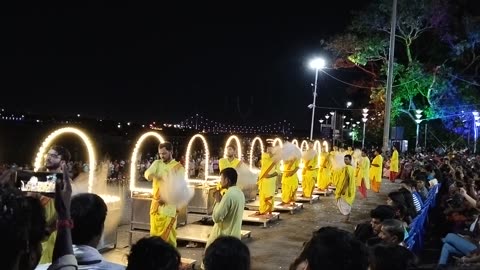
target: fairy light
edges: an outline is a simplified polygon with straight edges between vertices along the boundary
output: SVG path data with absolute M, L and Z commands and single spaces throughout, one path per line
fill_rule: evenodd
M 252 141 L 250 151 L 249 162 L 251 171 L 253 168 L 253 156 L 254 148 L 257 141 L 260 144 L 261 152 L 264 153 L 264 146 L 263 142 L 260 137 L 255 137 Z
M 187 179 L 189 178 L 189 174 L 190 156 L 191 150 L 193 143 L 196 139 L 200 139 L 202 142 L 204 146 L 205 152 L 205 180 L 209 179 L 208 178 L 209 155 L 209 151 L 208 144 L 206 139 L 203 135 L 199 134 L 195 134 L 190 140 L 187 147 L 185 165 L 185 178 Z
M 297 146 L 298 148 L 299 146 L 299 144 L 297 139 L 293 139 L 292 142 L 292 144 Z
M 88 151 L 89 165 L 88 189 L 88 193 L 92 193 L 94 177 L 95 165 L 96 162 L 95 157 L 95 152 L 94 147 L 88 135 L 81 130 L 77 128 L 71 127 L 66 127 L 58 129 L 53 132 L 44 140 L 37 153 L 34 164 L 34 171 L 38 171 L 44 163 L 43 161 L 46 153 L 52 145 L 55 139 L 65 134 L 73 134 L 78 136 L 82 140 Z
M 242 154 L 241 145 L 240 139 L 235 135 L 231 135 L 227 140 L 224 149 L 224 153 L 223 158 L 227 158 L 227 149 L 230 144 L 232 140 L 235 140 L 237 151 L 237 156 L 240 160 L 242 158 Z
M 139 150 L 146 138 L 153 137 L 157 138 L 160 143 L 164 143 L 165 141 L 163 137 L 159 134 L 157 132 L 151 131 L 152 132 L 147 132 L 142 135 L 137 141 L 135 145 L 133 152 L 132 150 L 130 169 L 130 191 L 145 192 L 151 192 L 151 189 L 143 188 L 136 187 L 136 183 L 137 159 Z
M 308 142 L 305 140 L 304 139 L 301 143 L 300 148 L 303 152 L 304 151 L 308 150 L 309 146 L 308 147 Z

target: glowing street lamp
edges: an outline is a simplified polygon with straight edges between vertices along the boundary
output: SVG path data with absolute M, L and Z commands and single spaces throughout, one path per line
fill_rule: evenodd
M 362 112 L 363 117 L 362 120 L 363 124 L 363 128 L 362 145 L 362 149 L 364 149 L 365 139 L 366 123 L 368 120 L 368 110 L 369 109 L 365 108 L 362 110 L 363 114 Z
M 352 102 L 350 101 L 349 100 L 346 104 L 347 109 L 348 108 L 352 106 Z
M 324 59 L 320 58 L 315 58 L 317 59 L 313 59 L 310 63 L 310 67 L 316 71 L 315 76 L 315 80 L 313 97 L 312 110 L 311 128 L 310 133 L 310 140 L 314 140 L 313 139 L 314 117 L 316 104 L 317 89 L 318 75 L 318 71 L 324 68 L 326 63 Z
M 419 126 L 422 121 L 423 121 L 422 117 L 422 113 L 423 111 L 419 109 L 418 109 L 416 110 L 415 111 L 416 115 L 415 115 L 416 117 L 415 121 L 417 126 L 416 127 L 416 148 L 418 148 L 419 144 Z

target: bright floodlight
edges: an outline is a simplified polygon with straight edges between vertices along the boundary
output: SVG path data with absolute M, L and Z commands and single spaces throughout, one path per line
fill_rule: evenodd
M 325 63 L 326 64 L 324 59 L 320 58 L 315 58 L 317 59 L 313 59 L 310 63 L 310 67 L 314 69 L 321 69 L 325 67 Z

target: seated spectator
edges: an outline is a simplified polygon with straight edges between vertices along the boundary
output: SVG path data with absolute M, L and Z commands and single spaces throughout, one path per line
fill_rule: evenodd
M 306 243 L 301 253 L 290 267 L 291 270 L 299 270 L 303 269 L 312 270 L 320 269 L 339 270 L 366 270 L 368 267 L 368 261 L 367 250 L 364 244 L 354 238 L 352 233 L 333 227 L 323 227 L 314 233 L 312 238 Z
M 177 250 L 171 245 L 166 242 L 160 237 L 152 236 L 154 237 L 143 238 L 133 245 L 128 256 L 128 264 L 126 270 L 178 270 L 181 263 L 181 257 Z
M 221 270 L 225 269 L 234 270 L 250 270 L 250 252 L 248 248 L 242 241 L 235 237 L 227 236 L 217 238 L 206 250 L 204 260 L 204 266 L 206 270 Z
M 391 219 L 395 218 L 395 209 L 387 205 L 381 205 L 370 211 L 370 218 L 371 218 L 370 222 L 357 225 L 355 229 L 354 234 L 355 238 L 363 243 L 367 243 L 367 241 L 377 238 L 380 232 L 381 228 L 381 223 L 387 219 Z M 373 242 L 378 242 L 377 240 Z
M 381 226 L 381 230 L 379 234 L 379 236 L 384 244 L 395 245 L 399 245 L 404 246 L 404 242 L 403 242 L 406 237 L 406 229 L 401 221 L 394 219 L 387 219 L 382 222 Z
M 377 245 L 369 249 L 369 259 L 370 263 L 369 270 L 400 270 L 415 269 L 416 265 L 416 258 L 414 254 L 410 251 L 404 247 L 396 245 L 395 246 L 389 245 Z

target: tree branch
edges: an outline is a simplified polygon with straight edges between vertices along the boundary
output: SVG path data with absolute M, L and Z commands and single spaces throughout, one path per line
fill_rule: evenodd
M 399 109 L 399 112 L 401 112 L 408 115 L 415 123 L 415 118 L 413 117 L 409 111 L 403 109 Z

